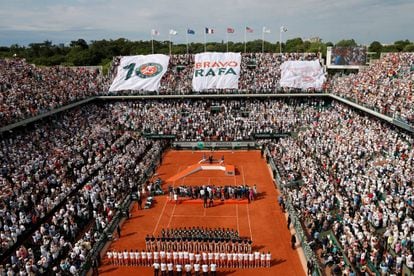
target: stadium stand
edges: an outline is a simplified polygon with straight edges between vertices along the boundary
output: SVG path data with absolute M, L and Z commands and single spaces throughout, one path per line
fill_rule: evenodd
M 371 117 L 365 116 L 342 104 L 323 100 L 247 100 L 155 100 L 90 104 L 46 119 L 42 122 L 2 135 L 0 153 L 0 182 L 1 186 L 0 219 L 1 253 L 7 260 L 4 272 L 25 273 L 78 273 L 89 259 L 93 248 L 120 208 L 126 194 L 137 188 L 140 179 L 148 175 L 145 169 L 155 162 L 166 146 L 166 142 L 146 139 L 138 134 L 173 135 L 178 141 L 229 141 L 252 140 L 257 133 L 289 133 L 292 137 L 262 142 L 269 149 L 280 173 L 284 196 L 296 210 L 305 210 L 300 218 L 314 250 L 320 258 L 321 263 L 335 273 L 361 272 L 365 271 L 400 274 L 403 270 L 413 272 L 414 230 L 413 211 L 414 197 L 413 193 L 414 171 L 413 136 Z M 3 126 L 107 90 L 109 81 L 95 72 L 60 67 L 38 68 L 18 59 L 0 60 L 0 119 Z M 334 77 L 329 85 L 334 93 L 409 123 L 414 124 L 413 82 L 414 74 L 410 67 L 414 62 L 414 53 L 389 53 L 370 67 L 354 75 Z M 243 54 L 239 91 L 208 91 L 208 93 L 235 93 L 296 92 L 279 88 L 280 63 L 286 59 L 316 59 L 314 54 Z M 191 78 L 193 55 L 178 55 L 171 58 L 170 69 L 161 82 L 160 94 L 191 94 Z M 119 94 L 142 94 L 144 91 L 126 91 Z
M 200 100 L 194 101 L 158 101 L 154 100 L 145 102 L 113 103 L 112 108 L 113 119 L 118 121 L 119 125 L 124 129 L 133 131 L 140 130 L 146 133 L 153 133 L 166 135 L 170 134 L 175 135 L 178 140 L 187 141 L 207 140 L 228 141 L 239 140 L 252 140 L 255 133 L 286 133 L 294 130 L 296 126 L 295 122 L 303 110 L 302 106 L 290 105 L 282 101 L 263 101 L 258 100 L 232 101 L 221 100 L 205 101 Z M 312 102 L 316 105 L 324 102 Z
M 116 68 L 119 63 L 120 57 L 115 57 L 108 78 L 102 77 L 100 74 L 83 69 L 74 69 L 62 67 L 44 67 L 40 68 L 27 64 L 23 59 L 0 60 L 0 69 L 2 73 L 0 79 L 0 113 L 2 126 L 33 116 L 72 102 L 107 91 L 110 82 L 116 74 Z M 412 95 L 414 74 L 411 68 L 414 61 L 414 53 L 388 53 L 373 65 L 361 71 L 357 74 L 346 76 L 339 74 L 328 80 L 323 90 L 329 89 L 334 94 L 357 102 L 378 111 L 383 114 L 389 114 L 393 117 L 412 125 L 414 120 L 413 99 Z M 282 55 L 266 53 L 247 53 L 242 55 L 241 73 L 238 90 L 218 90 L 202 92 L 207 94 L 240 93 L 269 93 L 320 92 L 311 90 L 303 91 L 295 89 L 281 88 L 279 84 L 280 78 L 280 65 L 287 60 L 310 60 L 319 59 L 316 54 L 307 54 L 287 53 Z M 171 55 L 169 69 L 161 81 L 160 94 L 193 94 L 192 87 L 192 76 L 194 55 Z M 128 95 L 149 94 L 154 93 L 149 91 L 121 91 L 119 92 L 110 92 L 109 95 Z
M 38 67 L 28 64 L 22 59 L 13 58 L 0 60 L 0 127 L 21 120 L 37 115 L 78 100 L 98 94 L 108 89 L 106 78 L 102 76 L 99 72 L 87 70 L 82 68 L 71 68 L 58 66 L 52 67 Z
M 159 155 L 163 143 L 135 137 L 129 133 L 118 133 L 112 129 L 110 121 L 104 120 L 99 122 L 103 114 L 97 109 L 89 109 L 75 111 L 49 124 L 44 124 L 2 140 L 2 172 L 1 179 L 2 187 L 1 226 L 2 254 L 12 254 L 7 268 L 16 272 L 31 270 L 41 273 L 48 273 L 60 263 L 58 269 L 64 271 L 77 271 L 94 243 L 109 223 L 125 197 L 138 182 L 138 177 L 145 174 L 153 158 Z M 75 245 L 71 245 L 85 229 L 89 229 Z M 21 245 L 15 252 L 9 252 L 16 243 L 23 244 L 27 246 Z M 95 224 L 91 226 L 90 221 L 95 217 Z M 25 239 L 20 238 L 26 235 L 32 235 Z M 99 120 L 93 124 L 94 118 Z
M 352 266 L 359 270 L 366 269 L 370 264 L 390 273 L 401 273 L 404 259 L 412 269 L 412 239 L 414 232 L 412 184 L 414 179 L 412 142 L 413 137 L 392 129 L 382 123 L 354 113 L 348 108 L 335 103 L 331 108 L 321 112 L 309 122 L 303 125 L 304 130 L 298 133 L 297 138 L 280 139 L 279 143 L 271 143 L 272 154 L 275 162 L 281 170 L 282 182 L 286 195 L 297 210 L 301 210 L 303 215 L 302 219 L 309 222 L 306 226 L 314 242 L 322 246 L 322 255 L 329 255 L 332 241 L 320 239 L 321 233 L 332 230 Z M 328 261 L 337 269 L 344 266 L 344 258 L 335 258 L 331 256 Z
M 337 76 L 333 78 L 331 82 L 332 92 L 338 95 L 352 100 L 367 106 L 372 109 L 378 110 L 381 114 L 390 114 L 390 116 L 403 120 L 412 125 L 414 124 L 414 99 L 413 95 L 414 91 L 414 72 L 411 67 L 414 63 L 414 53 L 386 53 L 382 58 L 378 60 L 372 65 L 363 69 L 356 74 L 352 74 L 348 76 Z
M 264 53 L 242 53 L 240 78 L 239 81 L 239 89 L 226 89 L 210 90 L 197 93 L 207 94 L 246 93 L 272 93 L 295 92 L 303 92 L 293 89 L 281 88 L 279 83 L 280 79 L 280 66 L 284 61 L 291 60 L 317 60 L 318 56 L 313 53 L 287 53 L 282 55 L 278 54 Z M 194 55 L 171 55 L 168 70 L 162 79 L 159 94 L 179 94 L 183 95 L 196 93 L 192 90 L 192 84 L 194 60 Z M 116 92 L 112 91 L 109 95 L 131 95 L 148 94 L 148 91 L 120 91 Z M 116 75 L 116 68 L 119 63 L 120 57 L 114 57 L 111 73 L 112 78 Z M 315 92 L 312 89 L 305 92 Z

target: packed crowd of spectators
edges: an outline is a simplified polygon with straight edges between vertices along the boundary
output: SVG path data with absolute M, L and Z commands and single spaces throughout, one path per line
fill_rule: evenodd
M 0 127 L 55 109 L 63 105 L 83 99 L 90 96 L 96 95 L 108 89 L 106 78 L 95 70 L 90 70 L 82 68 L 73 68 L 57 66 L 51 67 L 38 67 L 28 64 L 22 59 L 14 58 L 12 59 L 0 59 Z
M 413 137 L 393 129 L 388 125 L 359 114 L 340 104 L 333 103 L 332 107 L 314 114 L 309 122 L 301 121 L 302 129 L 296 138 L 283 138 L 271 145 L 271 149 L 274 160 L 280 169 L 287 197 L 291 200 L 295 208 L 299 210 L 312 238 L 317 242 L 321 233 L 331 230 L 339 242 L 345 255 L 354 269 L 361 271 L 367 270 L 370 264 L 385 273 L 401 273 L 403 264 L 413 270 L 414 232 L 413 207 L 414 201 L 413 187 L 414 177 L 414 164 Z M 332 241 L 324 239 L 323 246 L 323 255 L 327 256 L 325 263 L 334 262 L 336 253 L 332 251 Z M 337 270 L 342 264 L 343 258 L 333 267 Z
M 84 68 L 52 67 L 38 67 L 28 64 L 22 59 L 10 59 L 0 60 L 0 126 L 4 126 L 45 112 L 75 101 L 107 91 L 111 80 L 115 77 L 120 58 L 115 56 L 108 77 L 103 76 L 95 70 L 89 70 Z M 414 53 L 389 53 L 368 68 L 361 69 L 359 73 L 346 76 L 339 74 L 328 80 L 323 90 L 329 89 L 335 94 L 351 99 L 385 114 L 389 114 L 414 125 L 414 103 L 413 90 L 414 72 L 412 68 L 414 61 Z M 314 53 L 287 53 L 283 54 L 259 53 L 242 53 L 241 70 L 239 82 L 239 89 L 235 90 L 230 89 L 205 91 L 201 93 L 271 93 L 296 92 L 296 89 L 281 88 L 279 84 L 281 75 L 280 66 L 286 60 L 314 60 L 320 58 Z M 192 94 L 192 78 L 194 62 L 194 55 L 184 54 L 182 55 L 171 55 L 168 70 L 161 81 L 159 94 Z M 109 92 L 109 94 L 147 94 L 151 91 L 122 91 L 120 92 Z M 311 90 L 304 92 L 315 92 Z
M 121 133 L 114 128 L 107 111 L 96 106 L 91 106 L 65 114 L 58 118 L 50 118 L 49 122 L 3 137 L 0 150 L 1 170 L 0 181 L 2 188 L 1 201 L 0 234 L 2 255 L 17 242 L 24 244 L 11 254 L 10 261 L 6 267 L 6 272 L 24 275 L 32 273 L 76 273 L 82 265 L 89 251 L 113 218 L 123 200 L 145 175 L 152 173 L 147 171 L 162 151 L 163 143 L 145 139 L 128 132 Z M 19 238 L 31 231 L 35 231 L 26 241 Z M 96 222 L 91 224 L 92 217 Z M 45 221 L 38 226 L 40 220 Z
M 95 115 L 98 119 L 102 113 L 95 109 L 96 113 L 91 116 L 82 112 L 75 112 L 69 116 L 72 120 L 65 119 L 57 120 L 51 124 L 37 125 L 25 132 L 12 135 L 1 140 L 0 152 L 2 173 L 0 177 L 2 188 L 2 215 L 0 219 L 4 230 L 1 234 L 2 248 L 3 250 L 15 243 L 20 233 L 24 231 L 30 224 L 35 223 L 61 202 L 83 179 L 80 179 L 73 183 L 75 175 L 80 168 L 86 169 L 85 159 L 91 154 L 88 166 L 94 165 L 95 152 L 98 152 L 98 147 L 102 142 L 102 149 L 106 143 L 112 143 L 116 137 L 113 133 L 102 131 L 87 122 Z
M 252 140 L 255 133 L 284 133 L 293 131 L 297 126 L 298 117 L 305 119 L 303 111 L 307 105 L 295 104 L 288 104 L 289 100 L 285 101 L 269 100 L 251 100 L 247 99 L 242 101 L 232 100 L 207 100 L 159 101 L 155 100 L 123 103 L 115 103 L 110 105 L 112 116 L 123 129 L 137 131 L 154 134 L 175 135 L 178 140 L 196 141 L 203 140 L 231 141 L 236 140 Z M 311 105 L 323 104 L 323 101 L 311 101 Z
M 141 177 L 147 173 L 146 169 L 150 167 L 152 162 L 155 162 L 154 157 L 159 156 L 162 150 L 160 142 L 153 142 L 141 138 L 132 141 L 125 147 L 117 152 L 115 156 L 111 160 L 107 162 L 105 166 L 84 188 L 78 196 L 90 200 L 90 211 L 92 211 L 95 222 L 94 226 L 92 227 L 93 231 L 86 232 L 69 251 L 69 253 L 66 258 L 61 260 L 59 267 L 55 267 L 54 270 L 74 274 L 74 271 L 78 272 L 81 267 L 84 263 L 92 247 L 109 225 L 116 212 L 121 210 L 121 204 L 127 195 L 135 188 L 136 189 Z
M 172 134 L 179 140 L 216 140 L 220 141 L 249 140 L 257 133 L 279 133 L 298 132 L 297 138 L 282 139 L 272 145 L 272 153 L 281 170 L 287 195 L 298 210 L 304 210 L 303 219 L 316 242 L 322 232 L 333 231 L 353 269 L 364 270 L 369 262 L 382 273 L 400 273 L 403 264 L 412 269 L 414 265 L 413 252 L 414 246 L 413 195 L 412 185 L 414 180 L 412 137 L 399 132 L 382 123 L 362 116 L 339 104 L 327 108 L 322 101 L 295 101 L 255 100 L 225 101 L 146 101 L 108 104 L 104 106 L 92 105 L 49 119 L 44 123 L 4 135 L 0 141 L 0 180 L 1 190 L 0 213 L 0 249 L 3 254 L 29 232 L 35 230 L 29 240 L 12 254 L 5 272 L 25 274 L 32 272 L 77 273 L 94 244 L 110 223 L 126 194 L 135 187 L 140 177 L 147 176 L 146 170 L 163 148 L 163 143 L 146 140 L 129 131 L 157 134 Z M 116 56 L 108 78 L 103 77 L 99 72 L 82 68 L 52 67 L 35 67 L 18 58 L 0 60 L 0 127 L 19 121 L 108 90 L 109 80 L 116 74 L 115 70 L 120 59 Z M 414 125 L 414 53 L 388 53 L 369 67 L 349 76 L 336 75 L 329 83 L 332 92 Z M 313 60 L 319 58 L 314 54 L 292 54 L 242 53 L 241 71 L 238 90 L 216 90 L 203 93 L 277 93 L 293 91 L 280 88 L 280 65 L 286 60 Z M 194 55 L 172 55 L 167 72 L 161 80 L 160 94 L 191 94 Z M 334 265 L 333 271 L 346 270 L 339 252 L 326 236 L 321 239 L 324 263 Z M 141 90 L 127 93 L 149 93 Z
M 161 84 L 159 92 L 161 94 L 191 94 L 192 90 L 192 83 L 194 63 L 194 55 L 188 54 L 183 55 L 171 55 L 170 57 L 168 69 L 166 73 L 161 80 Z
M 380 59 L 376 61 L 373 65 L 361 70 L 356 74 L 351 74 L 347 76 L 341 76 L 339 75 L 332 79 L 332 93 L 345 97 L 376 110 L 383 114 L 389 114 L 393 117 L 404 120 L 414 126 L 414 70 L 412 70 L 414 63 L 414 53 L 387 53 Z
M 217 94 L 230 93 L 269 93 L 294 92 L 297 90 L 280 87 L 281 70 L 280 67 L 284 61 L 293 60 L 314 60 L 318 59 L 318 55 L 313 53 L 287 53 L 283 54 L 261 53 L 242 53 L 241 64 L 240 68 L 239 89 L 219 89 L 207 90 L 199 93 Z M 171 55 L 169 62 L 168 69 L 161 81 L 160 88 L 158 94 L 193 94 L 192 83 L 194 68 L 194 54 L 185 54 L 183 55 Z M 123 91 L 117 92 L 113 91 L 109 94 L 147 94 L 149 91 Z M 120 57 L 114 57 L 113 65 L 111 71 L 112 79 L 116 74 L 116 67 L 119 65 Z M 311 88 L 308 92 L 315 92 Z
M 314 53 L 286 53 L 282 54 L 264 53 L 247 53 L 242 55 L 241 72 L 239 82 L 239 91 L 243 93 L 267 93 L 294 92 L 295 90 L 287 88 L 283 88 L 280 86 L 281 72 L 281 68 L 282 62 L 294 60 L 305 60 L 309 61 L 319 59 L 318 55 Z M 307 91 L 312 93 L 312 90 Z
M 84 68 L 52 67 L 38 67 L 28 64 L 22 59 L 8 59 L 0 60 L 0 127 L 11 123 L 43 113 L 61 106 L 108 90 L 110 82 L 115 76 L 120 57 L 114 57 L 113 64 L 107 78 L 95 70 L 89 70 Z M 389 53 L 368 68 L 361 69 L 359 73 L 346 76 L 339 74 L 325 84 L 336 94 L 351 99 L 385 114 L 390 114 L 411 124 L 414 124 L 414 103 L 413 90 L 414 72 L 412 68 L 414 61 L 414 53 Z M 293 92 L 297 90 L 280 87 L 280 65 L 287 60 L 313 60 L 318 59 L 318 55 L 311 53 L 286 53 L 282 55 L 267 53 L 242 53 L 239 89 L 235 90 L 220 90 L 206 91 L 202 93 L 271 93 Z M 194 55 L 185 54 L 183 55 L 171 55 L 168 70 L 161 81 L 160 94 L 192 94 L 192 78 L 194 62 Z M 110 94 L 146 94 L 151 92 L 145 91 L 123 91 L 119 92 L 110 92 Z

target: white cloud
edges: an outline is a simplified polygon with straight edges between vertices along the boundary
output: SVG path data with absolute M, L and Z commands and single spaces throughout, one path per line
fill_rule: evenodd
M 238 0 L 211 0 L 207 1 L 195 0 L 151 0 L 66 0 L 20 1 L 0 0 L 0 44 L 13 43 L 13 37 L 8 37 L 8 42 L 4 42 L 5 32 L 31 32 L 29 39 L 36 40 L 36 34 L 49 35 L 51 40 L 60 39 L 65 35 L 70 39 L 75 39 L 77 35 L 89 35 L 84 39 L 115 38 L 127 35 L 129 39 L 148 39 L 150 30 L 154 28 L 161 32 L 160 40 L 167 39 L 169 29 L 173 28 L 179 31 L 176 41 L 185 41 L 184 30 L 188 27 L 195 29 L 196 33 L 193 40 L 202 41 L 202 31 L 204 27 L 214 27 L 217 33 L 210 37 L 211 40 L 219 41 L 225 38 L 225 28 L 229 26 L 234 27 L 237 32 L 231 37 L 238 41 L 243 40 L 243 28 L 248 25 L 256 30 L 254 34 L 249 35 L 249 39 L 260 39 L 260 27 L 265 25 L 274 30 L 278 29 L 281 25 L 287 25 L 289 29 L 284 38 L 319 36 L 325 40 L 337 41 L 343 38 L 353 38 L 362 43 L 367 43 L 373 40 L 387 41 L 401 39 L 414 39 L 411 14 L 414 9 L 414 2 L 409 0 L 351 0 L 343 1 L 321 0 L 283 0 L 279 1 L 267 0 L 256 1 Z M 276 32 L 267 39 L 274 41 L 279 38 Z M 96 37 L 98 33 L 101 37 Z

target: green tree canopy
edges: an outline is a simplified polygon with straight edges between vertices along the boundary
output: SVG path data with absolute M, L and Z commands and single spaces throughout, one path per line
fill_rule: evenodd
M 335 46 L 342 47 L 353 47 L 357 46 L 357 44 L 354 39 L 350 39 L 346 40 L 341 40 L 338 42 L 337 42 Z
M 124 38 L 120 38 L 113 40 L 96 40 L 88 42 L 81 38 L 70 42 L 69 45 L 54 45 L 51 41 L 47 40 L 39 43 L 32 43 L 27 46 L 20 46 L 16 44 L 9 47 L 0 47 L 0 58 L 11 57 L 15 54 L 19 57 L 26 58 L 28 62 L 47 66 L 60 64 L 65 65 L 83 66 L 86 65 L 108 65 L 108 61 L 112 60 L 114 56 L 127 55 L 152 54 L 152 45 L 153 43 L 155 53 L 169 54 L 169 41 L 147 40 L 149 41 L 132 41 Z M 300 37 L 287 40 L 283 47 L 283 52 L 320 52 L 326 56 L 326 47 L 333 46 L 333 42 L 317 42 L 303 41 Z M 413 51 L 413 43 L 408 40 L 398 40 L 394 44 L 383 46 L 379 41 L 373 41 L 369 47 L 369 51 L 376 52 L 378 55 L 382 52 L 390 52 Z M 246 42 L 246 52 L 262 52 L 262 39 Z M 226 42 L 223 41 L 219 42 L 207 42 L 207 51 L 226 51 Z M 188 46 L 189 53 L 199 53 L 204 51 L 204 43 L 191 42 Z M 187 50 L 187 44 L 172 43 L 172 54 L 184 54 Z M 279 42 L 273 43 L 265 41 L 264 52 L 279 53 Z M 229 41 L 229 51 L 240 52 L 244 52 L 244 42 L 235 42 Z M 354 39 L 346 39 L 338 42 L 335 46 L 358 46 Z

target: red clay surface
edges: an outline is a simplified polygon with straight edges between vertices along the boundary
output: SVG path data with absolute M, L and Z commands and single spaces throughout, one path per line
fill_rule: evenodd
M 138 210 L 136 202 L 131 212 L 131 217 L 122 225 L 121 238 L 113 241 L 109 248 L 120 251 L 134 249 L 141 250 L 145 248 L 145 235 L 150 234 L 158 235 L 162 228 L 170 228 L 199 226 L 208 227 L 221 227 L 237 229 L 241 237 L 251 237 L 253 244 L 253 250 L 270 251 L 272 255 L 272 264 L 270 268 L 237 269 L 227 268 L 219 268 L 216 275 L 232 275 L 236 276 L 259 275 L 305 275 L 297 251 L 290 248 L 290 233 L 287 228 L 286 219 L 277 202 L 278 193 L 275 188 L 265 160 L 260 155 L 260 151 L 225 151 L 221 152 L 214 152 L 214 157 L 219 160 L 224 154 L 226 164 L 236 165 L 236 176 L 226 176 L 223 171 L 201 171 L 185 177 L 171 184 L 175 186 L 182 185 L 201 185 L 205 184 L 224 185 L 233 185 L 246 184 L 250 186 L 256 184 L 258 192 L 258 198 L 250 204 L 224 204 L 205 209 L 201 204 L 174 204 L 168 203 L 168 194 L 158 196 L 154 205 L 151 209 Z M 163 162 L 157 171 L 159 177 L 165 180 L 183 170 L 188 166 L 196 163 L 202 159 L 203 152 L 177 151 L 171 151 L 164 153 Z M 153 275 L 153 269 L 146 267 L 138 267 L 112 266 L 104 256 L 98 273 L 104 275 Z M 168 184 L 163 184 L 163 189 L 167 190 Z

